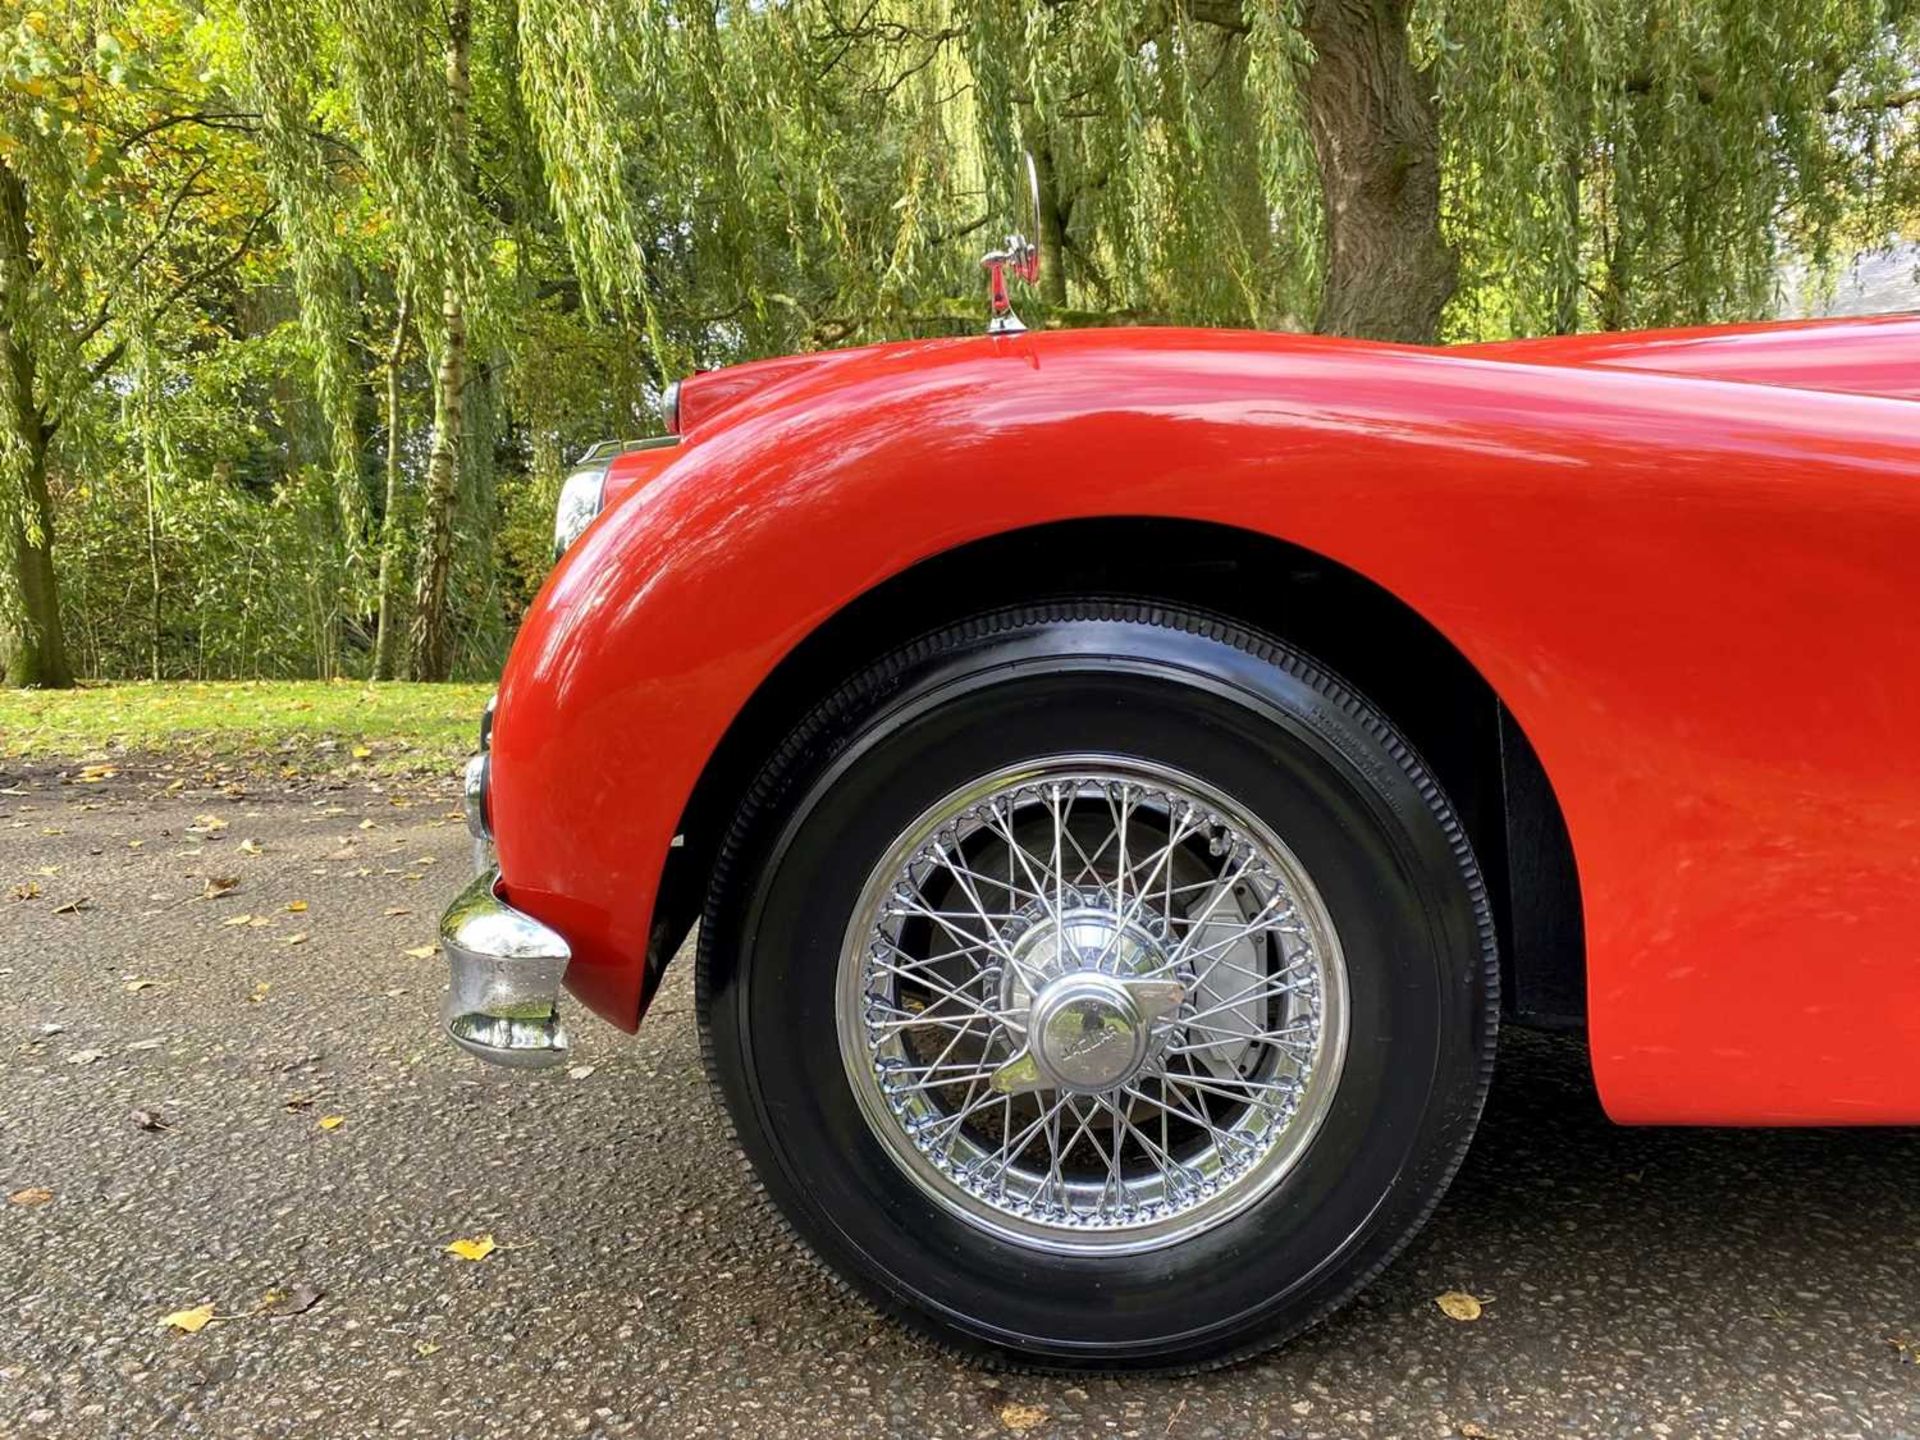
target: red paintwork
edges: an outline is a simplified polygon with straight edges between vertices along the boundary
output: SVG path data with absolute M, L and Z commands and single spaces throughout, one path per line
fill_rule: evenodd
M 679 451 L 674 446 L 625 451 L 615 456 L 609 464 L 602 481 L 602 509 L 613 509 L 629 494 L 649 482 L 675 460 Z
M 1257 334 L 1157 330 L 1074 332 L 922 343 L 845 353 L 733 398 L 724 424 L 700 423 L 659 474 L 601 517 L 557 568 L 524 624 L 502 682 L 491 799 L 509 896 L 573 942 L 569 987 L 603 1016 L 635 1026 L 653 890 L 685 800 L 726 724 L 781 657 L 823 620 L 877 582 L 945 549 L 1015 527 L 1096 515 L 1189 517 L 1259 530 L 1321 553 L 1388 588 L 1452 640 L 1502 697 L 1533 742 L 1561 801 L 1577 857 L 1587 927 L 1592 1055 L 1605 1105 L 1623 1122 L 1920 1122 L 1920 645 L 1920 409 L 1906 402 L 1572 363 L 1581 346 L 1504 361 L 1473 354 Z M 1714 348 L 1669 336 L 1650 343 L 1682 357 Z M 1832 330 L 1835 344 L 1879 342 L 1881 330 Z
M 1492 359 L 1647 370 L 1856 394 L 1920 400 L 1920 314 L 1882 316 L 1633 333 L 1602 333 L 1507 342 L 1462 348 L 1454 352 Z

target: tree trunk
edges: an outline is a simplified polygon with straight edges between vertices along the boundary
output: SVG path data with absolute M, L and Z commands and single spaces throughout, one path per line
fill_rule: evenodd
M 141 375 L 142 431 L 142 449 L 146 518 L 147 557 L 149 564 L 149 673 L 151 681 L 160 682 L 162 669 L 163 593 L 159 546 L 156 461 L 152 432 L 151 374 L 144 356 Z
M 410 297 L 403 294 L 399 301 L 392 345 L 387 358 L 387 448 L 385 464 L 385 504 L 380 524 L 377 593 L 378 612 L 373 662 L 373 679 L 393 680 L 398 672 L 399 629 L 398 618 L 402 530 L 399 513 L 401 498 L 401 368 L 410 313 Z
M 1039 209 L 1038 216 L 1027 217 L 1024 192 L 1019 196 L 1017 229 L 1036 223 L 1039 232 L 1030 238 L 1040 247 L 1042 265 L 1038 286 L 1042 303 L 1051 311 L 1064 310 L 1067 304 L 1066 253 L 1066 216 L 1059 190 L 1059 179 L 1051 140 L 1032 103 L 1021 104 L 1022 129 L 1033 161 Z M 1015 180 L 1020 191 L 1025 192 L 1027 178 L 1022 168 Z
M 0 505 L 4 505 L 11 596 L 0 614 L 0 682 L 11 686 L 72 687 L 73 681 L 61 621 L 52 552 L 53 520 L 46 463 L 54 427 L 36 396 L 36 358 L 27 329 L 29 296 L 36 264 L 30 247 L 26 189 L 12 169 L 0 158 L 0 373 L 5 392 L 0 401 L 0 423 L 9 433 L 19 491 L 0 483 Z
M 411 636 L 412 668 L 415 679 L 437 681 L 449 678 L 452 658 L 448 605 L 454 503 L 457 495 L 466 368 L 465 308 L 457 285 L 450 281 L 443 296 L 443 338 L 436 379 L 433 439 L 425 488 L 421 544 Z M 470 95 L 469 59 L 471 16 L 469 0 L 453 0 L 449 6 L 446 75 L 448 87 L 451 162 L 463 194 L 468 184 L 467 114 Z
M 1326 280 L 1317 327 L 1320 332 L 1417 343 L 1436 340 L 1440 316 L 1456 285 L 1457 264 L 1440 231 L 1438 105 L 1429 75 L 1414 68 L 1409 50 L 1409 0 L 1309 0 L 1302 27 L 1315 52 L 1306 85 L 1311 137 L 1318 161 L 1324 201 Z

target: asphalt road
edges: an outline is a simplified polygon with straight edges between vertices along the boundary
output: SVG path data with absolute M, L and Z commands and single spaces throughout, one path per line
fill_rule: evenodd
M 1916 1132 L 1722 1133 L 1613 1130 L 1598 1115 L 1577 1043 L 1510 1035 L 1486 1121 L 1468 1163 L 1424 1239 L 1354 1306 L 1277 1356 L 1222 1373 L 1173 1381 L 992 1376 L 932 1351 L 847 1299 L 783 1247 L 726 1154 L 698 1065 L 684 969 L 635 1039 L 581 1016 L 575 1073 L 517 1078 L 461 1057 L 434 1037 L 441 960 L 415 956 L 468 867 L 451 784 L 382 791 L 251 781 L 236 795 L 194 769 L 131 764 L 94 784 L 46 767 L 0 773 L 0 1195 L 0 1323 L 0 1435 L 451 1436 L 514 1435 L 1061 1436 L 1894 1436 L 1920 1434 L 1920 1142 Z M 1487 1302 L 1477 1322 L 1452 1321 L 1433 1302 L 1456 1288 Z M 210 1303 L 220 1318 L 194 1334 L 162 1329 L 165 1316 Z M 444 1252 L 450 1241 L 489 1235 L 499 1248 L 478 1262 Z M 210 876 L 237 883 L 208 899 Z

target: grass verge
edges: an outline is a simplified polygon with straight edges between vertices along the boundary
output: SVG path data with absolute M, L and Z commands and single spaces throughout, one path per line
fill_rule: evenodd
M 411 773 L 454 766 L 475 746 L 479 717 L 492 685 L 290 681 L 107 683 L 68 691 L 0 691 L 0 758 L 54 761 L 85 760 L 135 753 L 242 761 L 304 774 L 359 766 L 377 773 Z

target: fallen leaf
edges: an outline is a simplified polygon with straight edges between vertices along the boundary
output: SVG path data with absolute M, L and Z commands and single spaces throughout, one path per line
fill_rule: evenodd
M 223 918 L 220 923 L 224 926 L 241 926 L 246 925 L 254 918 L 246 912 Z
M 43 893 L 37 881 L 28 881 L 13 886 L 10 895 L 14 901 L 25 901 L 37 898 Z
M 209 899 L 219 898 L 233 891 L 240 883 L 238 876 L 208 876 L 205 882 L 202 898 Z
M 289 946 L 297 946 L 306 943 L 309 935 L 305 932 L 299 932 L 286 937 L 285 943 Z
M 321 1118 L 317 1123 L 322 1130 L 331 1131 L 337 1129 L 345 1123 L 345 1115 L 330 1115 Z
M 94 1063 L 101 1059 L 106 1058 L 107 1052 L 101 1049 L 84 1049 L 71 1053 L 65 1057 L 66 1063 L 74 1065 L 85 1065 Z
M 363 819 L 359 824 L 358 828 L 365 830 L 371 830 L 377 828 L 376 823 L 371 819 Z
M 271 983 L 266 981 L 256 982 L 247 998 L 250 1003 L 258 1003 L 264 1000 L 271 987 Z
M 1461 1422 L 1457 1429 L 1456 1433 L 1463 1440 L 1491 1440 L 1491 1433 L 1483 1427 L 1472 1421 Z
M 174 1312 L 165 1317 L 161 1324 L 161 1328 L 169 1328 L 189 1334 L 198 1333 L 216 1318 L 213 1304 L 204 1304 L 192 1308 Z
M 419 1341 L 415 1343 L 416 1353 L 423 1357 L 430 1356 L 439 1352 L 442 1347 L 432 1342 Z
M 1441 1311 L 1451 1319 L 1461 1322 L 1471 1322 L 1481 1318 L 1483 1311 L 1483 1302 L 1471 1294 L 1461 1291 L 1449 1291 L 1438 1296 L 1435 1303 Z
M 118 773 L 117 767 L 110 764 L 88 764 L 80 770 L 76 778 L 84 783 L 97 783 Z
M 165 1041 L 161 1038 L 152 1038 L 132 1043 L 125 1047 L 128 1051 L 141 1052 L 156 1050 L 162 1046 Z
M 144 847 L 144 841 L 139 839 L 135 839 L 127 841 L 129 849 L 139 849 Z
M 385 916 L 390 917 L 406 916 L 413 913 L 409 907 L 396 906 L 389 907 L 383 912 Z
M 187 782 L 184 778 L 172 780 L 165 788 L 168 793 L 176 793 L 185 788 Z
M 450 1253 L 469 1261 L 481 1261 L 485 1259 L 498 1248 L 492 1236 L 488 1234 L 473 1238 L 459 1238 L 444 1247 L 445 1253 Z
M 60 873 L 60 867 L 56 865 L 40 866 L 35 873 L 40 876 L 48 878 L 56 876 Z
M 82 896 L 56 907 L 51 913 L 58 915 L 79 913 L 84 910 L 90 908 L 90 897 Z
M 567 1072 L 569 1078 L 576 1080 L 584 1080 L 595 1072 L 596 1066 L 589 1064 L 579 1064 L 569 1068 Z
M 137 993 L 141 991 L 159 986 L 162 982 L 156 979 L 148 978 L 133 978 L 125 981 L 124 988 L 128 993 Z
M 242 853 L 250 855 L 260 855 L 263 851 L 263 847 L 257 839 L 248 838 L 238 843 L 237 849 Z
M 64 1022 L 51 1021 L 44 1022 L 37 1027 L 38 1033 L 45 1036 L 57 1035 L 65 1032 L 68 1027 Z
M 138 1128 L 149 1131 L 160 1131 L 172 1128 L 157 1112 L 142 1108 L 136 1108 L 130 1112 L 129 1117 Z
M 310 1107 L 314 1102 L 315 1097 L 304 1094 L 296 1094 L 286 1098 L 283 1104 L 286 1110 L 293 1112 Z
M 368 746 L 362 745 L 355 745 L 351 752 L 354 759 L 365 759 L 370 758 L 373 752 Z
M 287 1318 L 304 1313 L 309 1310 L 327 1293 L 310 1281 L 299 1281 L 285 1294 L 274 1293 L 262 1308 L 274 1318 Z
M 1011 1402 L 999 1408 L 998 1417 L 1003 1426 L 1014 1433 L 1023 1433 L 1038 1427 L 1049 1419 L 1048 1412 L 1038 1406 L 1016 1402 Z
M 427 944 L 422 946 L 409 948 L 402 952 L 411 957 L 421 959 L 430 959 L 437 951 L 437 944 Z
M 54 1198 L 54 1193 L 42 1187 L 27 1187 L 10 1193 L 7 1198 L 12 1205 L 28 1208 L 38 1207 L 51 1202 Z
M 304 913 L 310 908 L 307 900 L 297 899 L 287 903 L 286 909 L 292 913 Z
M 186 828 L 194 833 L 212 834 L 227 828 L 228 822 L 223 818 L 210 814 L 203 814 L 195 817 L 194 823 Z

